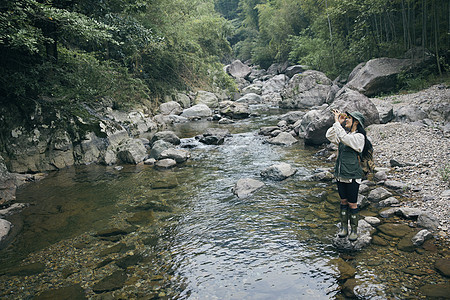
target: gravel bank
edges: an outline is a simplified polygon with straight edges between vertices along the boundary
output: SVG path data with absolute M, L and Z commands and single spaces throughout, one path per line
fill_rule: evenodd
M 424 109 L 433 120 L 424 120 L 412 123 L 391 122 L 386 124 L 372 125 L 367 128 L 368 134 L 374 145 L 374 158 L 376 166 L 391 168 L 391 171 L 387 173 L 388 179 L 401 181 L 411 187 L 405 194 L 411 200 L 401 204 L 404 206 L 418 208 L 428 211 L 440 221 L 439 235 L 450 239 L 450 180 L 444 181 L 443 176 L 444 168 L 450 169 L 450 133 L 445 125 L 445 121 L 433 116 L 441 115 L 442 111 L 435 111 L 444 104 L 450 102 L 450 89 L 440 85 L 412 94 L 398 95 L 386 97 L 382 99 L 372 99 L 376 105 L 389 103 L 393 106 L 394 112 L 403 106 L 410 106 L 417 105 Z M 407 164 L 403 167 L 391 167 L 391 159 Z

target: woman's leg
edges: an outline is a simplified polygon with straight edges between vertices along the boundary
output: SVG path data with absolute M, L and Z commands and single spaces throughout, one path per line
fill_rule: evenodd
M 348 211 L 349 205 L 346 194 L 347 194 L 346 190 L 347 190 L 346 186 L 347 184 L 345 183 L 337 182 L 338 190 L 341 199 L 340 208 L 340 215 L 341 227 L 339 233 L 338 231 L 338 235 L 341 239 L 342 238 L 346 237 L 348 234 Z
M 358 221 L 359 211 L 357 203 L 358 194 L 359 190 L 359 185 L 354 179 L 349 185 L 349 196 L 348 203 L 349 201 L 350 223 L 351 231 L 348 237 L 350 241 L 355 241 L 358 237 L 357 233 Z

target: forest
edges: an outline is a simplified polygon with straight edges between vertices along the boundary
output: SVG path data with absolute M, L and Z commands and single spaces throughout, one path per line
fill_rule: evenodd
M 194 91 L 200 89 L 212 90 L 216 89 L 235 90 L 236 85 L 223 69 L 223 65 L 237 58 L 267 69 L 272 63 L 288 61 L 293 64 L 302 64 L 323 72 L 332 79 L 338 76 L 347 76 L 357 64 L 378 57 L 403 57 L 410 55 L 428 55 L 433 57 L 432 63 L 417 74 L 405 74 L 405 82 L 422 81 L 446 75 L 449 69 L 450 21 L 450 3 L 442 0 L 107 0 L 4 0 L 0 6 L 0 103 L 25 103 L 30 99 L 63 103 L 95 102 L 107 96 L 118 108 L 149 100 L 155 106 L 175 90 Z

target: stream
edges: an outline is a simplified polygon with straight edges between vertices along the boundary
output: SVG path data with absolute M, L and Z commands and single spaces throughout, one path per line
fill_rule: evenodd
M 418 287 L 424 284 L 443 281 L 433 270 L 433 261 L 444 251 L 434 244 L 412 253 L 399 251 L 392 245 L 371 245 L 359 252 L 345 253 L 335 248 L 331 242 L 337 232 L 339 199 L 334 183 L 312 181 L 310 177 L 316 168 L 331 168 L 333 164 L 315 156 L 317 148 L 304 146 L 302 142 L 286 147 L 268 144 L 258 133 L 259 127 L 278 124 L 280 111 L 275 109 L 261 109 L 258 117 L 226 125 L 203 121 L 175 125 L 172 129 L 182 140 L 181 148 L 189 149 L 192 158 L 171 170 L 156 170 L 153 166 L 141 165 L 134 166 L 126 165 L 120 171 L 111 166 L 77 166 L 51 173 L 42 181 L 26 185 L 17 192 L 17 202 L 31 204 L 20 213 L 9 217 L 18 232 L 13 242 L 0 252 L 0 299 L 65 299 L 62 295 L 70 295 L 72 299 L 224 299 L 345 299 L 345 281 L 354 280 L 356 296 L 367 299 L 399 299 L 424 297 Z M 222 146 L 201 145 L 194 137 L 210 127 L 228 128 L 232 134 Z M 284 181 L 262 179 L 259 172 L 278 162 L 290 163 L 298 172 Z M 231 191 L 237 180 L 248 177 L 263 181 L 265 186 L 246 199 L 237 198 Z M 361 214 L 373 217 L 377 212 L 368 209 Z M 416 274 L 404 272 L 404 268 L 423 270 Z

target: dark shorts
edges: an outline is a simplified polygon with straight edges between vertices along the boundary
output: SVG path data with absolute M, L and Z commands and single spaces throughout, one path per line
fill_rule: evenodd
M 345 183 L 337 181 L 338 192 L 341 199 L 346 199 L 350 203 L 357 203 L 359 187 L 360 184 L 356 182 L 357 181 L 353 179 L 351 183 Z

